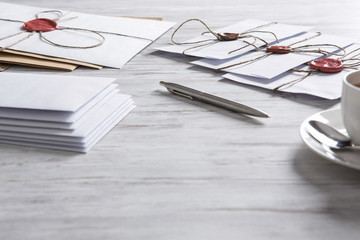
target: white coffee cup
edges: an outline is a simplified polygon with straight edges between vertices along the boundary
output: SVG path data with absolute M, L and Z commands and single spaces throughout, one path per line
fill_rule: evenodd
M 352 142 L 357 145 L 360 145 L 360 70 L 354 71 L 349 73 L 344 76 L 343 81 L 343 86 L 341 104 L 341 108 L 343 121 L 346 129 L 350 137 Z

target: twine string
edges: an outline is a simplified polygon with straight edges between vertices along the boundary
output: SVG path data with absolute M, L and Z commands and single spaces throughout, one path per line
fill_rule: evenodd
M 242 41 L 248 45 L 246 45 L 241 47 L 237 49 L 235 49 L 231 51 L 228 52 L 228 54 L 232 54 L 232 53 L 243 49 L 249 46 L 253 46 L 258 47 L 254 45 L 256 44 L 255 43 L 257 39 L 254 37 L 253 38 L 253 42 L 251 43 L 245 40 Z
M 68 27 L 59 27 L 55 30 L 66 30 L 83 31 L 87 32 L 92 33 L 100 37 L 100 42 L 92 45 L 86 46 L 80 46 L 68 45 L 57 43 L 45 37 L 43 32 L 39 30 L 40 39 L 49 44 L 60 47 L 68 48 L 87 49 L 96 47 L 101 46 L 105 41 L 105 37 L 101 34 L 109 34 L 124 37 L 135 38 L 143 40 L 147 40 L 153 43 L 153 40 L 148 38 L 135 36 L 124 34 L 110 32 L 93 30 L 89 29 Z M 62 18 L 71 12 L 64 13 L 59 10 L 45 10 L 47 11 L 42 11 L 35 14 L 36 19 L 40 19 L 40 15 L 46 13 L 54 13 L 58 15 L 57 17 L 51 20 L 58 22 L 59 21 L 66 21 L 71 20 L 77 18 L 77 16 L 64 19 Z M 29 38 L 34 35 L 37 31 L 33 31 L 25 37 L 5 47 L 0 48 L 1 51 L 7 48 L 9 48 Z M 3 37 L 0 38 L 0 41 L 9 38 L 16 36 L 23 33 L 28 31 L 23 31 Z M 22 23 L 26 23 L 26 22 L 19 20 L 0 18 L 0 21 L 18 22 Z
M 2 40 L 8 39 L 6 38 L 11 38 L 11 37 L 19 35 L 27 31 L 24 31 L 26 30 L 19 32 L 0 38 L 0 42 Z
M 52 19 L 54 21 L 58 21 L 64 14 L 63 15 L 62 11 L 58 10 L 44 10 L 46 11 L 42 11 L 35 14 L 35 18 L 38 19 L 40 18 L 40 14 L 49 13 L 54 13 L 60 15 L 56 18 Z
M 34 31 L 32 32 L 19 40 L 14 43 L 11 44 L 4 47 L 0 48 L 0 51 L 2 51 L 15 45 L 29 38 L 35 34 L 36 32 Z
M 356 54 L 350 58 L 355 58 L 359 56 L 360 56 L 360 48 L 357 48 L 349 52 L 344 56 L 342 57 L 344 58 L 349 56 L 354 53 L 356 53 L 358 54 Z M 358 53 L 357 52 L 359 52 L 359 53 Z
M 221 36 L 220 34 L 215 32 L 203 21 L 199 19 L 188 19 L 179 25 L 174 31 L 171 36 L 171 41 L 173 44 L 180 45 L 186 45 L 199 44 L 201 43 L 201 45 L 188 48 L 183 51 L 183 54 L 187 56 L 191 56 L 185 53 L 188 51 L 201 47 L 210 45 L 216 43 L 220 41 L 225 41 Z M 214 39 L 207 39 L 189 42 L 185 41 L 186 42 L 179 42 L 175 40 L 175 36 L 178 31 L 187 23 L 193 21 L 200 22 L 208 31 L 203 32 L 201 35 L 210 34 L 216 38 Z M 279 41 L 275 33 L 268 31 L 263 31 L 257 30 L 257 29 L 269 26 L 273 24 L 277 24 L 277 22 L 273 22 L 261 25 L 260 25 L 247 30 L 241 33 L 238 33 L 238 37 L 235 39 L 251 38 L 262 41 L 263 42 L 267 45 L 269 45 L 267 41 L 257 36 L 249 34 L 252 33 L 268 33 L 273 35 L 277 42 Z M 249 44 L 238 49 L 233 50 L 228 53 L 229 54 L 240 50 L 244 48 L 249 46 Z
M 105 41 L 105 37 L 96 31 L 89 30 L 85 30 L 83 31 L 90 32 L 91 32 L 99 36 L 100 36 L 101 40 L 102 41 L 98 43 L 93 45 L 85 46 L 77 46 L 65 45 L 57 43 L 54 42 L 45 37 L 43 33 L 41 32 L 39 32 L 40 38 L 44 41 L 50 44 L 60 47 L 68 48 L 85 49 L 93 48 L 102 45 Z M 63 30 L 67 29 L 76 30 L 82 30 L 84 29 L 68 28 L 60 28 L 57 30 Z
M 14 22 L 25 23 L 24 21 L 11 19 L 1 18 L 0 19 L 2 21 Z
M 251 32 L 255 30 L 260 28 L 267 27 L 274 24 L 278 24 L 278 22 L 272 22 L 268 23 L 254 27 L 248 30 L 243 32 L 244 34 L 250 32 Z
M 349 52 L 348 53 L 344 52 L 345 54 L 338 58 L 343 64 L 343 68 L 346 69 L 357 69 L 360 65 L 360 58 L 358 58 L 360 55 L 360 47 Z M 312 69 L 292 69 L 292 71 L 299 72 L 303 72 L 308 73 L 302 77 L 280 85 L 272 90 L 277 91 L 281 88 L 289 84 L 292 84 L 300 81 L 305 79 L 311 75 L 317 72 L 318 72 L 318 70 Z M 342 47 L 341 50 L 345 51 Z M 345 63 L 347 62 L 353 62 L 351 63 Z M 352 54 L 356 54 L 352 56 L 351 57 Z
M 249 42 L 245 40 L 242 41 L 248 45 L 246 45 L 241 47 L 228 52 L 228 54 L 231 54 L 237 51 L 239 51 L 249 46 L 253 46 L 254 48 L 258 48 L 255 44 L 256 41 L 259 40 L 261 41 L 267 46 L 270 44 L 265 40 L 257 36 L 251 35 L 245 35 L 238 38 L 252 38 L 254 39 L 253 43 L 249 44 Z M 277 40 L 277 37 L 276 38 Z
M 213 40 L 210 42 L 206 43 L 190 47 L 184 50 L 183 50 L 182 54 L 189 57 L 193 57 L 192 56 L 187 54 L 186 52 L 190 50 L 191 50 L 202 47 L 207 46 L 212 44 L 214 43 L 212 42 L 217 40 Z
M 36 18 L 38 19 L 40 18 L 40 14 L 47 13 L 55 13 L 59 15 L 57 18 L 52 19 L 53 21 L 60 22 L 66 21 L 78 18 L 78 16 L 75 16 L 64 19 L 62 18 L 71 13 L 70 11 L 65 13 L 61 12 L 63 11 L 55 10 L 45 10 L 47 11 L 42 11 L 36 14 Z
M 316 71 L 312 71 L 310 70 L 304 71 L 300 70 L 292 69 L 294 71 L 303 72 L 307 72 L 307 74 L 297 79 L 295 79 L 280 85 L 274 88 L 273 91 L 278 91 L 279 89 L 285 87 L 283 86 L 288 86 L 288 85 L 297 83 L 298 82 L 303 80 L 313 74 Z
M 273 54 L 272 52 L 268 52 L 264 49 L 262 49 L 255 45 L 254 43 L 250 43 L 246 41 L 243 41 L 255 48 L 255 50 L 264 52 L 264 55 L 248 60 L 240 62 L 226 66 L 216 69 L 216 71 L 222 70 L 233 67 L 248 63 L 256 61 L 262 59 L 271 55 L 272 54 Z M 314 35 L 310 37 L 305 38 L 295 42 L 287 46 L 292 46 L 299 43 L 309 40 L 316 37 L 320 36 L 322 34 L 319 32 Z
M 343 56 L 347 54 L 346 53 L 345 49 L 337 45 L 333 44 L 310 44 L 301 46 L 293 48 L 292 48 L 291 52 L 304 53 L 318 53 L 322 54 L 326 56 L 330 54 Z M 272 52 L 268 52 L 264 49 L 262 49 L 255 45 L 255 43 L 250 43 L 246 41 L 243 42 L 247 43 L 247 44 L 252 46 L 258 51 L 264 52 L 264 55 L 260 56 L 261 57 L 256 57 L 252 59 L 240 62 L 226 66 L 216 69 L 216 71 L 217 71 L 229 68 L 256 61 L 269 56 L 274 53 Z M 324 50 L 320 49 L 321 48 L 316 49 L 312 49 L 306 50 L 308 49 L 301 49 L 304 48 L 323 46 L 330 46 L 335 47 L 344 52 L 343 53 L 342 55 Z M 314 35 L 300 40 L 290 44 L 290 45 L 287 46 L 292 46 L 309 40 L 319 36 L 322 34 L 319 32 Z
M 306 45 L 303 45 L 298 47 L 292 48 L 292 52 L 303 53 L 320 53 L 326 56 L 332 54 L 330 55 L 342 56 L 342 57 L 346 55 L 346 50 L 342 47 L 335 44 L 310 44 Z M 343 52 L 343 54 L 340 54 L 336 52 L 332 52 L 324 50 L 319 48 L 317 49 L 313 49 L 307 50 L 302 48 L 308 48 L 310 47 L 333 47 L 337 48 Z
M 259 56 L 258 57 L 247 60 L 237 63 L 233 64 L 223 67 L 215 69 L 215 71 L 218 71 L 229 68 L 240 65 L 256 61 L 267 57 L 271 54 L 273 53 L 266 53 L 266 54 Z
M 193 21 L 197 21 L 203 24 L 208 30 L 208 32 L 206 32 L 202 33 L 202 35 L 206 33 L 211 33 L 216 39 L 220 40 L 220 38 L 216 33 L 212 31 L 208 25 L 206 23 L 199 19 L 189 19 L 185 21 L 176 28 L 172 34 L 171 38 L 171 42 L 177 45 L 188 44 L 192 44 L 201 43 L 209 40 L 205 40 L 190 42 L 178 42 L 174 40 L 175 36 L 175 35 L 182 27 L 184 25 L 189 22 Z
M 253 30 L 255 31 L 250 31 L 242 33 L 242 34 L 253 33 L 265 33 L 273 35 L 273 36 L 278 44 L 279 42 L 279 40 L 277 36 L 274 32 L 269 31 L 265 31 L 255 30 L 257 31 Z M 262 40 L 262 41 L 267 43 L 267 45 L 269 44 L 264 40 Z M 260 37 L 257 38 L 261 39 Z
M 317 32 L 315 35 L 308 37 L 292 43 L 288 45 L 290 47 L 294 45 L 296 45 L 303 42 L 313 39 L 323 34 L 321 32 Z

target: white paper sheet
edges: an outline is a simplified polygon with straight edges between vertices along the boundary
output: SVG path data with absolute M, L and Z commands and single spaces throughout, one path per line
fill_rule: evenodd
M 245 64 L 229 68 L 222 70 L 227 72 L 232 73 L 250 76 L 271 79 L 283 73 L 292 68 L 294 68 L 306 62 L 319 58 L 324 55 L 313 53 L 289 53 L 287 54 L 272 54 L 262 59 Z M 224 60 L 202 59 L 192 62 L 192 64 L 198 65 L 209 68 L 217 69 L 258 57 L 263 55 L 265 53 L 257 51 L 240 57 L 236 57 L 229 60 Z M 322 35 L 293 46 L 294 47 L 310 44 L 335 44 L 341 47 L 346 47 L 357 41 L 350 38 L 326 34 L 322 34 Z M 281 45 L 287 45 L 310 36 L 312 36 L 316 33 L 309 33 L 284 41 Z M 336 47 L 324 47 L 326 46 L 320 48 L 332 52 L 338 50 Z M 316 49 L 320 47 L 312 47 Z
M 41 40 L 38 33 L 22 42 L 17 44 L 9 48 L 11 49 L 51 56 L 81 61 L 114 68 L 120 68 L 139 52 L 154 41 L 175 24 L 171 22 L 124 18 L 92 15 L 75 12 L 71 12 L 63 18 L 78 17 L 67 21 L 60 21 L 59 26 L 78 28 L 121 34 L 139 37 L 147 39 L 141 39 L 130 37 L 101 33 L 105 38 L 105 42 L 100 46 L 87 49 L 82 49 L 66 48 L 52 45 Z M 65 30 L 57 30 L 45 33 L 44 36 L 54 42 L 65 45 L 89 46 L 101 42 L 99 37 L 90 32 L 90 34 L 83 31 Z M 0 3 L 0 18 L 27 21 L 35 19 L 35 14 L 49 9 L 4 3 Z M 0 32 L 0 36 L 5 36 L 21 31 L 22 23 L 15 23 L 0 20 L 1 25 Z M 0 41 L 0 47 L 5 47 L 16 42 L 27 35 L 25 33 L 15 37 Z M 48 18 L 53 18 L 58 17 L 53 15 L 44 15 Z M 62 12 L 67 14 L 67 11 Z
M 228 52 L 248 45 L 239 39 L 235 41 L 224 41 L 186 51 L 187 55 L 206 58 L 221 59 L 225 59 L 241 55 L 253 49 L 254 48 L 250 46 L 238 51 L 231 53 Z M 268 31 L 275 33 L 278 39 L 281 41 L 309 30 L 313 27 L 307 26 L 291 25 L 278 23 L 276 24 L 272 24 L 266 27 L 260 28 L 257 30 Z M 248 19 L 238 23 L 222 28 L 216 30 L 215 32 L 220 33 L 230 32 L 231 33 L 240 33 L 261 25 L 267 24 L 271 22 L 260 20 Z M 182 54 L 184 50 L 200 44 L 182 45 L 176 45 L 172 44 L 170 45 L 161 47 L 156 49 L 163 51 Z M 255 35 L 271 43 L 277 42 L 272 34 L 266 33 L 252 33 Z M 209 39 L 215 39 L 212 35 L 209 34 L 201 36 L 185 41 L 190 42 L 199 41 Z M 262 41 L 257 40 L 256 45 L 260 46 L 264 45 Z M 252 42 L 252 38 L 246 38 L 245 40 Z M 177 35 L 181 35 L 180 30 Z

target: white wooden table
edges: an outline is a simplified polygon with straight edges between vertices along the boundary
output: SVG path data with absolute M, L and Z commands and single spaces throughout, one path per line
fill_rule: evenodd
M 340 102 L 288 95 L 278 95 L 271 92 L 230 82 L 221 78 L 219 73 L 190 65 L 187 58 L 154 52 L 153 48 L 169 42 L 171 30 L 127 64 L 123 69 L 90 70 L 83 68 L 67 73 L 18 67 L 11 68 L 8 72 L 23 72 L 88 76 L 92 75 L 116 77 L 124 93 L 132 94 L 137 105 L 136 109 L 87 154 L 81 154 L 0 144 L 0 240 L 21 239 L 85 239 L 143 239 L 152 240 L 187 239 L 191 240 L 208 239 L 360 239 L 360 172 L 334 164 L 315 154 L 303 143 L 299 135 L 300 124 L 307 117 L 319 111 L 332 107 Z M 360 39 L 360 2 L 355 0 L 331 1 L 315 0 L 233 0 L 229 1 L 207 0 L 175 0 L 125 0 L 31 1 L 19 0 L 15 2 L 56 9 L 67 9 L 89 13 L 163 18 L 168 21 L 181 22 L 190 18 L 201 18 L 215 29 L 248 18 L 254 18 L 285 23 L 315 25 L 316 30 Z M 199 103 L 192 103 L 169 94 L 159 84 L 160 80 L 180 83 L 263 109 L 271 115 L 271 119 L 254 119 Z M 184 39 L 191 36 L 186 32 Z

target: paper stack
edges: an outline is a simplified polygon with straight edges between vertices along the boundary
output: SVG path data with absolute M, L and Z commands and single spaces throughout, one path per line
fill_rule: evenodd
M 120 94 L 117 88 L 118 84 L 113 83 L 115 79 L 94 77 L 57 76 L 51 76 L 30 74 L 2 73 L 0 81 L 0 142 L 5 143 L 47 148 L 81 152 L 87 152 L 121 120 L 135 108 L 131 96 Z
M 98 69 L 105 67 L 120 68 L 125 64 L 143 49 L 154 41 L 172 27 L 175 24 L 171 22 L 125 17 L 114 17 L 89 14 L 34 7 L 5 3 L 0 3 L 0 63 L 16 64 L 53 69 L 73 71 L 77 66 L 83 66 Z M 39 18 L 45 18 L 57 26 L 56 30 L 44 31 L 35 31 L 36 33 L 30 36 L 33 31 L 24 31 L 23 24 Z M 0 67 L 0 71 L 5 68 Z M 97 45 L 96 47 L 89 47 Z
M 328 99 L 338 99 L 341 95 L 341 82 L 342 76 L 351 69 L 344 67 L 344 71 L 335 73 L 323 73 L 319 71 L 308 74 L 311 70 L 308 63 L 314 60 L 325 58 L 331 58 L 344 60 L 346 58 L 355 59 L 347 54 L 356 51 L 360 51 L 359 45 L 355 44 L 356 40 L 348 37 L 312 32 L 307 32 L 312 28 L 308 26 L 299 26 L 249 19 L 229 26 L 203 34 L 195 38 L 182 42 L 158 48 L 158 50 L 192 56 L 200 58 L 190 63 L 222 72 L 227 72 L 223 77 L 237 82 L 278 91 L 306 94 Z M 233 40 L 219 40 L 215 34 L 230 34 L 232 33 L 239 34 L 240 37 Z M 268 51 L 267 47 L 284 47 L 292 50 L 285 53 L 276 53 Z M 180 35 L 179 30 L 175 34 Z M 354 52 L 352 56 L 358 56 Z

